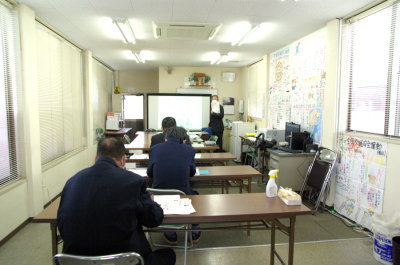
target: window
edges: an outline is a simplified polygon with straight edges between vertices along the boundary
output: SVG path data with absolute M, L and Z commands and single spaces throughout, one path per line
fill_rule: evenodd
M 143 111 L 143 96 L 142 94 L 139 94 L 135 95 L 125 95 L 122 97 L 123 101 L 123 116 L 125 120 L 134 119 L 143 119 L 144 116 Z
M 39 111 L 41 153 L 42 165 L 85 146 L 86 141 L 85 120 L 85 114 L 83 102 L 84 98 L 82 64 L 82 51 L 38 22 L 36 27 L 37 49 L 37 60 Z
M 114 82 L 113 77 L 113 71 L 104 65 L 97 61 L 98 60 L 93 59 L 93 114 L 93 129 L 101 128 L 105 129 L 105 123 L 107 112 L 111 112 L 111 102 L 113 86 Z
M 399 68 L 400 64 L 400 6 L 398 1 L 395 4 L 378 10 L 369 11 L 357 17 L 350 19 L 347 28 L 347 36 L 348 41 L 347 46 L 347 76 L 349 91 L 347 130 L 356 131 L 392 136 L 400 136 L 400 91 L 399 84 L 400 72 Z
M 16 82 L 17 77 L 16 66 L 16 34 L 16 17 L 14 12 L 11 8 L 7 7 L 0 3 L 0 82 L 0 187 L 19 178 L 19 172 L 17 154 L 16 116 L 17 98 L 16 93 L 17 89 Z

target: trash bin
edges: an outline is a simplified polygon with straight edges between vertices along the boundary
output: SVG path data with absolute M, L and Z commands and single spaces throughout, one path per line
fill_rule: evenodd
M 392 245 L 393 261 L 393 265 L 400 265 L 400 236 L 397 236 L 392 238 Z
M 393 264 L 393 259 L 392 238 L 395 237 L 400 236 L 400 218 L 396 216 L 390 218 L 386 215 L 374 214 L 372 221 L 372 229 L 374 233 L 374 245 L 373 254 L 376 260 L 384 264 L 390 265 Z

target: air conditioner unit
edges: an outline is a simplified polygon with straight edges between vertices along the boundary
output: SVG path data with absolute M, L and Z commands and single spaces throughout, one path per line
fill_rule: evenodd
M 153 28 L 154 34 L 156 38 L 167 39 L 193 40 L 211 40 L 215 35 L 219 29 L 222 25 L 221 24 L 207 23 L 198 23 L 176 22 L 153 22 Z

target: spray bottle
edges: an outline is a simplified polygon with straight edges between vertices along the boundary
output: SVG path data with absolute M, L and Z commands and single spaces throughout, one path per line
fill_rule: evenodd
M 278 174 L 279 170 L 270 170 L 269 173 L 269 180 L 266 186 L 266 196 L 269 197 L 273 197 L 277 196 L 277 193 L 278 189 L 275 180 L 278 176 Z

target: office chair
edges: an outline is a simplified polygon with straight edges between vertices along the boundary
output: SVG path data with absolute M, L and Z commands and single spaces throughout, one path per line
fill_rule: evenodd
M 163 225 L 158 226 L 158 228 L 162 228 L 174 230 L 185 230 L 185 234 L 184 245 L 182 246 L 174 246 L 162 244 L 154 244 L 152 241 L 150 234 L 149 235 L 149 240 L 152 245 L 157 246 L 168 247 L 183 248 L 184 250 L 184 265 L 186 265 L 187 257 L 187 249 L 193 247 L 193 243 L 191 234 L 189 237 L 189 224 L 177 224 L 165 225 L 161 224 Z M 150 194 L 157 195 L 186 195 L 185 193 L 180 190 L 174 189 L 161 189 L 147 188 L 147 190 Z M 190 244 L 188 247 L 188 239 Z
M 128 252 L 126 253 L 122 253 L 109 255 L 97 256 L 87 256 L 64 254 L 56 254 L 53 258 L 53 264 L 56 265 L 115 265 L 144 265 L 144 261 L 140 254 L 133 252 Z
M 319 147 L 317 152 L 315 156 L 313 161 L 309 167 L 304 181 L 301 189 L 300 194 L 303 199 L 303 194 L 308 193 L 307 199 L 311 204 L 315 202 L 314 208 L 312 212 L 314 215 L 319 207 L 323 196 L 324 197 L 323 206 L 325 206 L 326 197 L 327 189 L 332 171 L 336 162 L 337 154 L 333 151 L 327 148 Z

